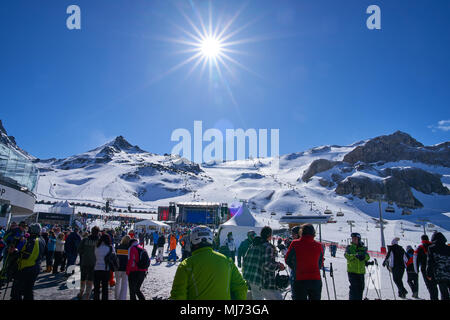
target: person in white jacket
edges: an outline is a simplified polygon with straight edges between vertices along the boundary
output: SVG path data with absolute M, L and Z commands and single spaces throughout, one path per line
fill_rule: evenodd
M 94 271 L 94 300 L 100 300 L 100 285 L 102 289 L 102 300 L 108 300 L 108 284 L 110 276 L 110 266 L 106 263 L 105 258 L 109 253 L 115 253 L 114 248 L 112 247 L 110 238 L 108 234 L 103 234 L 100 239 L 95 249 L 96 264 Z

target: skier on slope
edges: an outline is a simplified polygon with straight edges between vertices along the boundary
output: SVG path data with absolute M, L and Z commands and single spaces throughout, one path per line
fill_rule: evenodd
M 233 262 L 228 258 L 212 249 L 213 241 L 213 233 L 207 226 L 197 226 L 191 232 L 190 240 L 191 242 L 192 256 L 182 261 L 178 267 L 173 283 L 171 292 L 170 299 L 177 300 L 246 300 L 247 286 L 242 276 Z
M 350 283 L 349 300 L 362 300 L 365 283 L 364 279 L 366 262 L 370 260 L 370 257 L 367 252 L 367 248 L 361 240 L 361 235 L 358 233 L 352 233 L 351 236 L 352 241 L 350 245 L 346 249 L 344 256 L 347 260 L 347 266 L 348 278 Z
M 384 261 L 383 266 L 387 267 L 390 272 L 392 272 L 394 282 L 398 289 L 398 296 L 401 298 L 406 298 L 407 291 L 404 287 L 402 279 L 405 271 L 405 265 L 407 261 L 405 255 L 405 251 L 397 242 L 401 239 L 397 237 L 392 240 L 392 245 L 388 247 L 388 252 Z

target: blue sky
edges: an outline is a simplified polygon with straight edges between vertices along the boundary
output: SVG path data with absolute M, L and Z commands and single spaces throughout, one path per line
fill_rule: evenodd
M 0 116 L 9 134 L 14 136 L 21 147 L 39 158 L 65 157 L 92 149 L 119 135 L 146 150 L 157 153 L 170 152 L 175 143 L 170 141 L 171 132 L 179 127 L 193 131 L 193 120 L 202 120 L 204 128 L 255 128 L 280 129 L 280 153 L 284 154 L 326 144 L 346 144 L 400 130 L 407 132 L 426 145 L 448 141 L 450 132 L 439 128 L 438 122 L 450 119 L 450 1 L 281 0 L 217 0 L 213 1 L 165 0 L 84 0 L 32 1 L 0 1 Z M 198 12 L 207 20 L 210 2 L 214 26 L 221 16 L 225 23 L 241 9 L 241 13 L 230 28 L 230 32 L 249 24 L 230 40 L 254 39 L 232 47 L 242 53 L 229 54 L 245 68 L 232 64 L 222 80 L 214 74 L 212 80 L 198 68 L 187 77 L 193 63 L 184 66 L 171 73 L 170 69 L 193 54 L 179 52 L 188 49 L 185 45 L 164 40 L 170 38 L 181 39 L 187 37 L 175 25 L 194 33 L 181 11 L 199 25 Z M 66 7 L 75 3 L 81 8 L 82 30 L 67 30 L 66 25 Z M 381 6 L 382 30 L 367 30 L 365 9 L 372 4 Z

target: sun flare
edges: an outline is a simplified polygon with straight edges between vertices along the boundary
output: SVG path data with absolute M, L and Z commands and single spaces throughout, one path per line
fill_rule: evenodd
M 210 58 L 214 58 L 221 54 L 222 50 L 222 45 L 219 39 L 217 39 L 213 37 L 208 37 L 202 40 L 200 49 L 203 56 Z

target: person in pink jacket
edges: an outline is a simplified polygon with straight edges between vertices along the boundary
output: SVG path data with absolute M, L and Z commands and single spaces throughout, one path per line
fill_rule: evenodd
M 138 266 L 140 254 L 140 250 L 144 250 L 139 244 L 137 239 L 130 239 L 130 246 L 128 255 L 128 262 L 126 270 L 126 274 L 128 275 L 128 279 L 130 295 L 130 300 L 136 300 L 136 295 L 139 300 L 146 300 L 140 289 L 145 278 L 146 277 L 147 269 L 140 269 Z

